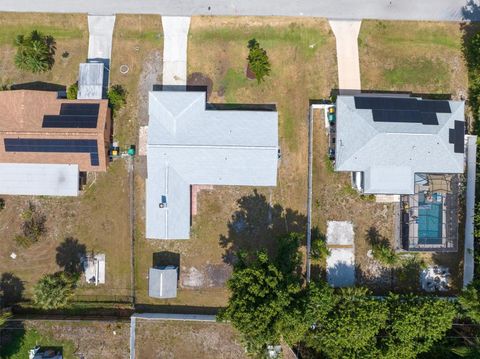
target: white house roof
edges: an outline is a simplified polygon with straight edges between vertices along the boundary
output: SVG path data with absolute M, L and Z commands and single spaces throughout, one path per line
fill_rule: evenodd
M 464 166 L 464 101 L 454 101 L 423 100 L 415 97 L 369 94 L 354 96 L 338 96 L 337 101 L 336 142 L 336 157 L 335 170 L 340 171 L 359 171 L 364 173 L 364 192 L 378 194 L 414 194 L 414 173 L 463 173 Z
M 177 295 L 178 268 L 174 266 L 165 266 L 167 267 L 153 268 L 149 268 L 149 296 L 156 298 L 175 298 Z
M 147 165 L 148 177 L 146 181 L 146 237 L 156 239 L 188 239 L 190 231 L 190 188 L 191 184 L 204 185 L 230 185 L 275 186 L 277 177 L 278 143 L 278 115 L 276 111 L 263 111 L 215 110 L 206 108 L 206 92 L 197 92 L 160 91 L 149 93 L 149 124 L 147 146 Z M 160 209 L 160 202 L 164 202 L 164 206 Z
M 18 163 L 0 163 L 0 194 L 7 195 L 35 195 L 58 196 L 77 196 L 79 187 L 79 174 L 78 165 L 74 164 L 40 164 Z
M 104 63 L 80 63 L 79 73 L 78 90 L 77 99 L 102 99 L 104 69 Z

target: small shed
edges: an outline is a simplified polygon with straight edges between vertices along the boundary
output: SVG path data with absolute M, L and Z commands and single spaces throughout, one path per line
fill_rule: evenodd
M 95 63 L 84 63 L 80 64 L 78 87 L 77 99 L 102 99 L 103 91 L 104 63 Z
M 105 254 L 98 254 L 94 255 L 89 255 L 82 258 L 82 262 L 86 281 L 87 283 L 96 285 L 101 284 L 105 284 Z
M 174 266 L 166 266 L 162 267 L 150 268 L 149 273 L 149 296 L 155 298 L 159 298 L 163 299 L 168 298 L 175 298 L 177 295 L 178 267 Z

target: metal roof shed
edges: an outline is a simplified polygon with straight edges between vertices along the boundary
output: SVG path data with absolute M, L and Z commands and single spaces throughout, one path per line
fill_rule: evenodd
M 82 63 L 80 65 L 78 87 L 78 92 L 77 99 L 102 99 L 103 87 L 104 65 L 103 63 Z
M 169 298 L 175 298 L 177 295 L 177 288 L 178 272 L 177 274 L 178 267 L 174 266 L 164 266 L 166 267 L 150 268 L 149 273 L 149 297 L 164 299 Z
M 22 163 L 0 163 L 0 194 L 9 195 L 35 195 L 58 196 L 78 196 L 79 182 L 79 172 L 78 165 L 74 164 L 44 164 Z

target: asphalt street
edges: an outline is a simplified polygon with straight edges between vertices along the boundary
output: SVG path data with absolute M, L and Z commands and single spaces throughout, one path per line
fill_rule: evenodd
M 0 0 L 0 11 L 35 12 L 84 13 L 103 15 L 125 13 L 146 14 L 156 14 L 174 16 L 212 15 L 307 16 L 312 17 L 325 17 L 331 19 L 371 19 L 453 21 L 471 20 L 480 21 L 480 7 L 477 0 L 260 0 L 114 0 L 40 0 L 36 1 L 28 0 Z

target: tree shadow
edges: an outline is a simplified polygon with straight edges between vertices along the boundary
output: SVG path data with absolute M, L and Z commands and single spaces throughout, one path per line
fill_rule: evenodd
M 22 280 L 16 276 L 12 273 L 5 272 L 1 275 L 0 280 L 0 292 L 2 295 L 3 306 L 10 306 L 19 302 L 23 300 L 23 293 L 25 288 Z
M 373 247 L 376 246 L 384 246 L 390 248 L 391 248 L 391 245 L 389 239 L 385 237 L 380 234 L 377 228 L 372 226 L 367 230 L 366 237 L 367 242 Z
M 219 242 L 220 246 L 226 250 L 223 256 L 224 262 L 228 264 L 235 264 L 238 251 L 255 252 L 264 248 L 271 257 L 275 256 L 278 248 L 278 238 L 292 232 L 305 234 L 307 219 L 305 215 L 289 208 L 285 209 L 279 204 L 270 204 L 264 195 L 255 190 L 252 194 L 241 197 L 237 202 L 239 208 L 232 216 L 228 224 L 228 235 L 220 235 Z
M 78 240 L 71 237 L 69 237 L 56 248 L 56 261 L 58 265 L 64 269 L 67 273 L 72 274 L 80 274 L 82 271 L 81 259 L 86 255 L 86 247 L 84 244 L 80 244 Z
M 328 283 L 333 287 L 337 288 L 342 287 L 350 287 L 355 286 L 355 281 L 356 275 L 358 271 L 358 266 L 351 263 L 344 261 L 342 261 L 335 264 L 335 266 L 326 269 L 327 279 Z
M 10 358 L 17 354 L 18 355 L 21 348 L 24 343 L 24 339 L 26 332 L 24 324 L 22 321 L 7 321 L 0 329 L 0 358 Z

